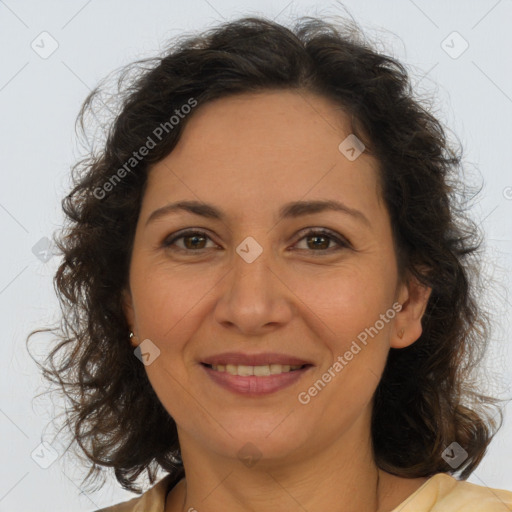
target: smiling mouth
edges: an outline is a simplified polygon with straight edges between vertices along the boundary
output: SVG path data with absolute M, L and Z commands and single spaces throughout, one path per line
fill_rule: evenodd
M 311 366 L 310 364 L 296 365 L 274 364 L 260 365 L 256 366 L 228 364 L 224 365 L 213 365 L 202 363 L 205 366 L 215 371 L 236 376 L 248 377 L 250 376 L 263 377 L 293 372 Z

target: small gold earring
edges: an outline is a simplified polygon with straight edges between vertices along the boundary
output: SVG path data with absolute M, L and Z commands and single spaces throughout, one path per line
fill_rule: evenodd
M 404 334 L 404 330 L 402 327 L 402 330 L 401 328 L 399 332 L 398 330 L 397 336 L 401 339 L 402 339 Z

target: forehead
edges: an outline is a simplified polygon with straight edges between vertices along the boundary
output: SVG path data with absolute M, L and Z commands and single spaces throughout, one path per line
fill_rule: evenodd
M 228 150 L 241 154 L 259 147 L 266 150 L 261 156 L 284 152 L 283 156 L 291 157 L 290 151 L 302 158 L 307 156 L 312 149 L 316 153 L 332 147 L 333 140 L 350 133 L 348 119 L 341 106 L 324 97 L 304 91 L 283 90 L 254 93 L 240 94 L 214 100 L 196 109 L 187 124 L 181 139 L 174 151 L 178 153 L 186 147 L 192 149 L 207 148 L 218 153 Z
M 238 210 L 253 205 L 270 206 L 300 199 L 341 199 L 357 208 L 366 208 L 378 198 L 377 185 L 377 161 L 363 152 L 356 160 L 350 161 L 339 149 L 339 144 L 351 134 L 349 119 L 340 106 L 328 99 L 311 93 L 287 90 L 235 95 L 215 100 L 198 107 L 187 121 L 181 137 L 173 151 L 161 161 L 154 165 L 150 173 L 147 193 L 151 202 L 161 203 L 171 199 L 193 199 L 229 205 Z

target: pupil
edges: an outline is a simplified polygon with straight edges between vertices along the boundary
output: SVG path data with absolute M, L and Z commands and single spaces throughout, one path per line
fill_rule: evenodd
M 316 241 L 324 239 L 325 240 L 326 240 L 326 237 L 322 235 L 315 235 L 317 236 L 312 236 L 313 240 L 315 241 L 314 244 L 317 248 L 320 245 L 316 244 Z M 321 247 L 324 249 L 327 247 L 323 247 Z M 324 244 L 323 245 L 325 246 L 325 241 Z M 328 246 L 328 243 L 327 244 Z
M 203 236 L 199 235 L 194 235 L 192 236 L 187 237 L 188 241 L 192 240 L 194 241 L 189 244 L 186 244 L 193 247 L 197 247 L 196 243 L 198 239 L 204 238 Z

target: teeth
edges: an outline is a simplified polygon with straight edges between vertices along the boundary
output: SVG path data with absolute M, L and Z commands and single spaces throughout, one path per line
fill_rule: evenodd
M 271 374 L 270 366 L 269 365 L 265 365 L 263 366 L 257 366 L 253 367 L 253 374 L 256 376 L 267 376 Z
M 271 364 L 270 367 L 270 373 L 272 374 L 276 374 L 280 373 L 284 371 L 290 371 L 290 366 L 288 365 L 282 366 L 284 365 L 276 364 Z
M 232 375 L 245 376 L 267 376 L 276 374 L 285 373 L 295 370 L 300 369 L 303 365 L 288 365 L 274 364 L 257 366 L 239 365 L 228 364 L 226 365 L 212 365 L 212 369 L 222 372 L 226 372 Z

